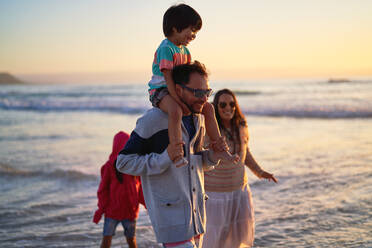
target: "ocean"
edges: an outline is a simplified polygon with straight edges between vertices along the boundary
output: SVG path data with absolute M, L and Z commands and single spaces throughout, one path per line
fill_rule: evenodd
M 256 218 L 256 233 L 254 247 L 372 247 L 372 79 L 360 79 L 342 83 L 330 83 L 325 79 L 300 79 L 296 80 L 279 80 L 228 82 L 210 82 L 214 91 L 227 87 L 236 92 L 241 108 L 247 119 L 250 135 L 249 147 L 262 168 L 274 174 L 278 180 L 278 184 L 258 179 L 247 169 L 249 183 L 252 191 Z M 102 236 L 103 220 L 97 225 L 91 222 L 97 203 L 96 193 L 100 180 L 100 168 L 110 155 L 113 135 L 121 130 L 131 133 L 137 120 L 150 106 L 147 95 L 146 85 L 17 85 L 0 87 L 0 247 L 99 247 Z M 156 241 L 146 210 L 141 207 L 136 236 L 139 247 L 162 247 Z M 120 225 L 113 240 L 112 247 L 127 247 Z

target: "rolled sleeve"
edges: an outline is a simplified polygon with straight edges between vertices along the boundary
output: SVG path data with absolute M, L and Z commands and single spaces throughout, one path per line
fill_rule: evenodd
M 219 159 L 216 161 L 211 158 L 210 158 L 212 151 L 208 150 L 204 150 L 206 151 L 202 151 L 203 161 L 203 170 L 206 171 L 213 170 L 215 166 L 217 166 L 218 165 L 220 161 Z
M 137 176 L 150 175 L 155 175 L 163 173 L 168 167 L 172 165 L 172 161 L 169 157 L 167 150 L 165 150 L 160 154 L 156 153 L 152 153 L 144 155 L 132 154 L 121 154 L 118 156 L 116 166 L 119 171 L 123 173 Z

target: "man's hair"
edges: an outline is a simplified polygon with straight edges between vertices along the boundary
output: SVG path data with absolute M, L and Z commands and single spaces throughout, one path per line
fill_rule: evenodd
M 204 65 L 198 61 L 193 61 L 195 62 L 175 66 L 172 71 L 172 75 L 173 81 L 177 84 L 187 85 L 189 82 L 190 76 L 191 74 L 196 72 L 205 77 L 208 77 L 208 73 Z
M 173 32 L 173 27 L 179 32 L 189 27 L 196 31 L 200 30 L 202 26 L 202 20 L 199 14 L 191 7 L 185 4 L 177 4 L 179 5 L 174 5 L 169 8 L 165 13 L 163 17 L 163 32 L 166 37 L 169 37 Z

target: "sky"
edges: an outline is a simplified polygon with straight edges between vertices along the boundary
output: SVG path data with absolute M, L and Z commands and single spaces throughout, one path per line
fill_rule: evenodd
M 240 80 L 274 78 L 316 78 L 372 76 L 372 1 L 367 0 L 231 0 L 197 0 L 181 2 L 188 4 L 198 11 L 203 20 L 203 27 L 197 34 L 197 38 L 188 45 L 192 58 L 205 64 L 214 80 Z M 148 1 L 138 0 L 0 0 L 0 72 L 7 72 L 25 79 L 43 82 L 147 83 L 151 76 L 151 67 L 155 50 L 164 38 L 162 31 L 162 17 L 167 8 L 181 1 L 154 0 Z

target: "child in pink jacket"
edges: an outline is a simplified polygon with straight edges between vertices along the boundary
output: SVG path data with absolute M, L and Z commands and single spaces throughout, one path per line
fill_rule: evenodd
M 98 209 L 94 215 L 93 222 L 98 224 L 103 214 L 105 215 L 104 221 L 103 236 L 101 247 L 110 247 L 112 238 L 115 233 L 116 228 L 119 223 L 122 224 L 127 241 L 130 248 L 137 248 L 135 235 L 136 223 L 139 212 L 139 202 L 145 206 L 139 177 L 129 175 L 118 172 L 116 168 L 116 159 L 118 154 L 124 147 L 129 138 L 127 133 L 121 131 L 114 136 L 112 152 L 108 160 L 101 168 L 101 181 L 97 192 L 98 200 Z

